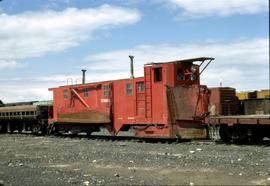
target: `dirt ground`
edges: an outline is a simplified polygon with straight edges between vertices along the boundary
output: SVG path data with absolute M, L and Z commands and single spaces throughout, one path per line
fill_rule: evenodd
M 130 141 L 114 141 L 98 140 L 76 137 L 60 137 L 46 136 L 38 137 L 30 135 L 8 134 L 0 134 L 0 185 L 113 185 L 270 185 L 270 145 L 250 145 L 218 144 L 214 142 L 205 142 L 195 141 L 169 144 L 157 143 L 150 143 Z

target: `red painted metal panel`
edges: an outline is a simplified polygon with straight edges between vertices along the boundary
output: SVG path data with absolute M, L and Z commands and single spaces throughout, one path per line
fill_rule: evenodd
M 144 102 L 146 101 L 145 98 L 145 90 L 144 83 L 145 85 L 144 81 L 140 82 L 137 82 L 136 85 L 136 91 L 135 89 L 136 93 L 136 116 L 139 117 L 144 118 L 145 116 L 146 103 Z M 143 84 L 143 88 L 142 86 Z
M 151 68 L 149 67 L 145 67 L 145 90 L 146 110 L 145 115 L 146 113 L 146 118 L 151 118 L 152 116 L 152 79 Z
M 209 108 L 211 111 L 210 115 L 234 115 L 237 113 L 236 94 L 235 89 L 230 87 L 218 87 L 216 88 L 210 88 L 211 93 L 210 97 L 210 101 Z

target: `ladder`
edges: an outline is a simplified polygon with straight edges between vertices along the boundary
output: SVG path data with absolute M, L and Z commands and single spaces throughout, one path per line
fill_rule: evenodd
M 152 82 L 151 73 L 151 69 L 150 67 L 146 67 L 144 72 L 145 78 L 145 102 L 146 108 L 145 117 L 147 118 L 151 118 L 152 116 Z

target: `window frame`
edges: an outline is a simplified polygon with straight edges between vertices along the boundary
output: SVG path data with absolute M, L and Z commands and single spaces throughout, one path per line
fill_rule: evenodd
M 158 67 L 154 68 L 154 81 L 155 83 L 160 82 L 162 82 L 162 77 L 163 79 L 162 74 L 162 67 Z
M 103 85 L 103 96 L 106 97 L 110 97 L 110 85 Z
M 145 84 L 142 80 L 142 82 L 137 82 L 137 89 L 138 93 L 142 93 L 145 92 Z
M 183 69 L 182 68 L 178 68 L 176 72 L 176 80 L 179 81 L 185 81 L 186 79 L 185 74 L 184 76 Z M 177 78 L 180 77 L 181 74 L 181 78 Z M 179 73 L 180 73 L 180 74 L 179 75 Z
M 127 96 L 132 96 L 133 94 L 133 84 L 131 83 L 126 83 L 126 88 L 125 86 L 126 91 L 125 91 Z
M 89 88 L 83 88 L 82 93 L 83 91 L 83 97 L 85 98 L 89 98 Z
M 64 89 L 63 92 L 63 99 L 66 100 L 67 100 L 69 96 L 68 89 Z

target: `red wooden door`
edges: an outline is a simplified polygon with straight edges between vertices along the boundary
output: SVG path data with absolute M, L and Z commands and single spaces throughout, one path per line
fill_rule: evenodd
M 145 114 L 145 87 L 144 82 L 137 82 L 136 85 L 136 115 L 139 116 L 143 116 L 144 118 Z

